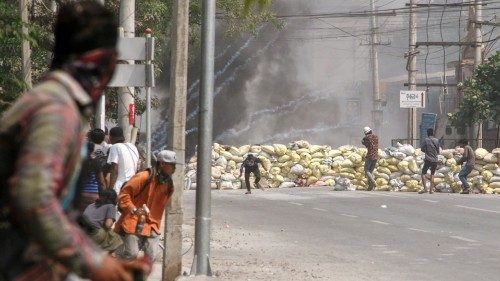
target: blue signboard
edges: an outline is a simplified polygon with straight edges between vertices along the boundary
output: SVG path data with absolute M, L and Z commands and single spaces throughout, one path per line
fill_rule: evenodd
M 431 128 L 435 131 L 436 122 L 437 114 L 433 113 L 422 113 L 421 119 L 420 130 L 420 144 L 421 146 L 423 142 L 427 136 L 427 129 Z

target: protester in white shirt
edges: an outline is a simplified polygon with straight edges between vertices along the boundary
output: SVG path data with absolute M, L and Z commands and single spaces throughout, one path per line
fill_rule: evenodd
M 123 130 L 119 127 L 115 127 L 110 130 L 110 140 L 113 145 L 110 147 L 108 157 L 107 163 L 111 165 L 110 180 L 108 188 L 113 188 L 118 195 L 122 186 L 122 185 L 130 179 L 137 171 L 139 156 L 138 150 L 134 144 L 128 143 L 124 143 L 124 137 Z

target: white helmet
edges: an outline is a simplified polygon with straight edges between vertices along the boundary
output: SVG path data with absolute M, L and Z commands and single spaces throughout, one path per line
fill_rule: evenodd
M 365 134 L 366 134 L 372 131 L 370 127 L 364 127 L 363 130 Z

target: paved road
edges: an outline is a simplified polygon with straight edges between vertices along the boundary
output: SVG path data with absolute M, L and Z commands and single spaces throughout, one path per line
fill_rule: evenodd
M 271 233 L 283 240 L 285 247 L 275 249 L 276 258 L 285 260 L 300 258 L 306 263 L 317 261 L 318 279 L 327 279 L 330 274 L 333 280 L 391 280 L 500 280 L 500 196 L 488 195 L 426 194 L 378 192 L 337 192 L 323 188 L 294 188 L 290 189 L 255 190 L 252 195 L 244 195 L 242 190 L 212 192 L 212 207 L 213 229 L 227 223 L 231 228 L 248 230 L 252 233 Z M 185 220 L 194 217 L 195 191 L 185 191 Z M 229 254 L 215 249 L 212 253 L 215 260 Z M 341 277 L 334 272 L 345 271 Z

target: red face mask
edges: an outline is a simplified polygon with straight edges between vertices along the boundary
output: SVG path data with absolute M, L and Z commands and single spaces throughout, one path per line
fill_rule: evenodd
M 90 89 L 86 89 L 93 102 L 97 102 L 101 95 L 104 89 L 110 81 L 113 75 L 117 62 L 117 53 L 116 49 L 112 48 L 99 48 L 83 54 L 83 55 L 78 58 L 78 62 L 92 75 L 92 79 Z

